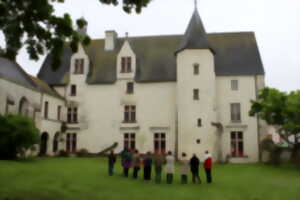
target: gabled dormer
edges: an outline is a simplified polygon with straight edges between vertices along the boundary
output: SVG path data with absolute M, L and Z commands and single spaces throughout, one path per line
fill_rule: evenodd
M 136 70 L 136 56 L 133 50 L 130 45 L 130 43 L 128 37 L 126 37 L 122 46 L 117 56 L 117 79 L 126 79 L 133 80 L 135 76 Z
M 88 56 L 85 51 L 82 45 L 80 44 L 79 43 L 78 50 L 78 51 L 71 56 L 70 71 L 70 76 L 76 78 L 74 77 L 78 77 L 85 78 L 88 73 L 89 67 L 89 60 Z

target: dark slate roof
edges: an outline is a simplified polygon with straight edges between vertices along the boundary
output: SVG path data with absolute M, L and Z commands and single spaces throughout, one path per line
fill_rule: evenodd
M 217 76 L 257 75 L 264 74 L 264 70 L 257 45 L 254 32 L 238 32 L 236 33 L 215 33 L 207 35 L 208 40 L 215 52 L 215 72 Z M 164 36 L 129 37 L 129 42 L 137 57 L 137 72 L 135 78 L 136 82 L 161 82 L 176 81 L 176 56 L 174 53 L 182 41 L 183 35 L 167 35 Z M 116 47 L 114 51 L 104 51 L 104 39 L 94 40 L 91 43 L 85 50 L 91 61 L 90 72 L 87 78 L 87 83 L 92 84 L 110 84 L 116 82 L 116 61 L 117 55 L 125 41 L 125 38 L 119 38 Z M 63 61 L 58 71 L 54 72 L 51 68 L 51 55 L 48 55 L 44 62 L 38 75 L 39 78 L 51 85 L 67 84 L 69 79 L 69 74 L 71 51 L 69 47 L 66 47 L 64 55 L 62 57 Z
M 0 75 L 2 75 L 4 77 L 17 82 L 27 87 L 34 87 L 36 86 L 32 80 L 28 77 L 26 73 L 17 63 L 2 57 L 0 57 Z
M 179 49 L 175 52 L 177 53 L 185 49 L 210 49 L 213 53 L 214 51 L 208 40 L 206 32 L 201 19 L 197 10 L 196 8 L 189 23 L 188 27 L 180 44 Z

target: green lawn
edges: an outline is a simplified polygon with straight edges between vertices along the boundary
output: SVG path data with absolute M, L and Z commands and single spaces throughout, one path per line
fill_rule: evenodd
M 50 200 L 109 200 L 113 199 L 120 200 L 175 200 L 179 199 L 186 200 L 196 200 L 196 199 L 209 200 L 300 200 L 300 170 L 292 167 L 286 167 L 276 168 L 269 166 L 254 164 L 236 165 L 232 164 L 226 165 L 216 165 L 213 173 L 214 183 L 210 185 L 203 183 L 200 185 L 194 185 L 190 183 L 187 185 L 181 185 L 179 181 L 179 174 L 175 175 L 175 183 L 171 186 L 164 183 L 159 185 L 145 182 L 141 179 L 137 180 L 130 178 L 125 178 L 120 175 L 121 171 L 118 162 L 115 176 L 111 177 L 107 176 L 107 165 L 106 160 L 93 158 L 46 158 L 20 162 L 10 161 L 0 161 L 0 199 L 37 200 L 37 199 Z M 201 178 L 204 179 L 203 171 L 201 171 Z

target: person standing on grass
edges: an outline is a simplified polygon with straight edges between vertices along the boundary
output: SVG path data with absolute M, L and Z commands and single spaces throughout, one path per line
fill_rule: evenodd
M 162 169 L 165 162 L 164 155 L 158 152 L 155 155 L 154 161 L 155 167 L 155 181 L 156 183 L 160 183 L 161 181 L 161 179 Z
M 129 150 L 125 148 L 124 152 L 123 150 L 121 157 L 122 155 L 122 161 L 123 173 L 125 177 L 128 177 L 130 166 L 131 168 L 132 160 L 132 155 L 130 151 L 127 151 Z
M 116 161 L 116 156 L 113 151 L 110 151 L 110 154 L 108 156 L 109 172 L 109 176 L 112 176 L 113 175 L 113 171 L 114 165 Z
M 143 162 L 144 168 L 144 180 L 149 181 L 151 180 L 151 176 L 152 162 L 151 152 L 147 152 L 146 156 L 145 157 Z
M 135 150 L 134 154 L 133 155 L 133 178 L 136 179 L 138 178 L 138 173 L 140 169 L 141 165 L 141 160 L 138 150 Z
M 195 183 L 199 183 L 200 185 L 201 181 L 199 175 L 199 169 L 200 161 L 196 155 L 197 154 L 193 154 L 192 158 L 190 160 L 190 167 L 192 174 L 192 182 Z
M 168 151 L 168 155 L 166 157 L 166 166 L 167 180 L 167 184 L 172 184 L 173 180 L 174 168 L 174 164 L 175 160 L 174 156 L 173 156 L 171 151 Z
M 205 152 L 204 163 L 204 168 L 205 170 L 207 183 L 212 183 L 212 177 L 211 173 L 212 167 L 212 158 L 211 154 L 207 151 Z
M 181 179 L 181 183 L 183 184 L 187 184 L 188 180 L 189 165 L 189 161 L 186 157 L 186 153 L 183 152 L 182 155 L 182 160 L 180 161 L 180 165 Z

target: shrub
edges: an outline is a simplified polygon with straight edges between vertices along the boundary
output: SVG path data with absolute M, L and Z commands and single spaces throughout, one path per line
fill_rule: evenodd
M 81 150 L 77 151 L 77 153 L 76 153 L 78 157 L 86 157 L 90 156 L 90 154 L 88 150 L 83 148 L 84 149 L 79 149 Z
M 69 157 L 69 152 L 68 152 L 64 150 L 60 150 L 58 154 L 59 157 Z
M 0 159 L 16 159 L 18 155 L 22 155 L 35 144 L 37 144 L 39 140 L 39 130 L 35 126 L 34 121 L 29 118 L 24 116 L 16 115 L 6 115 L 4 116 L 0 115 Z

